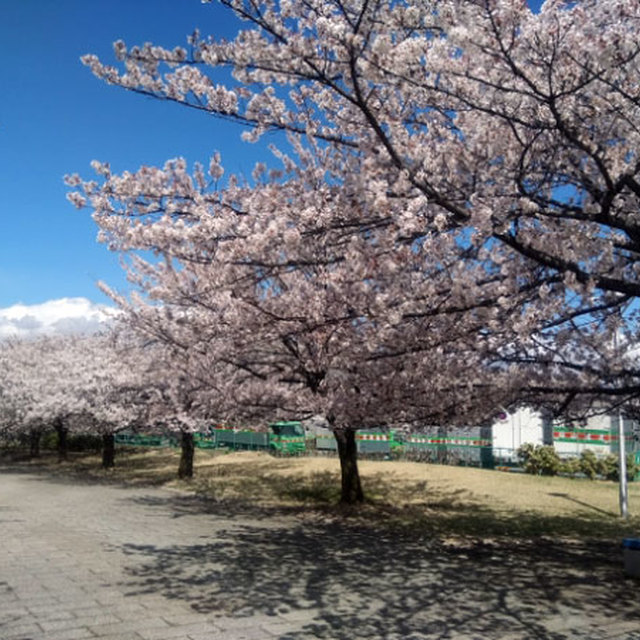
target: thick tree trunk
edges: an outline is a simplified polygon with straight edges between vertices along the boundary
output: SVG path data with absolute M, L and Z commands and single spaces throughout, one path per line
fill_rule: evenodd
M 355 437 L 355 431 L 351 429 L 335 429 L 334 433 L 337 443 L 341 469 L 341 504 L 354 504 L 363 502 L 364 498 L 357 463 L 357 449 Z
M 178 474 L 179 478 L 184 479 L 193 477 L 194 443 L 193 433 L 183 431 L 181 438 L 181 456 Z
M 113 468 L 115 465 L 115 436 L 112 432 L 111 434 L 104 434 L 102 437 L 102 467 L 105 469 Z
M 62 418 L 56 418 L 53 425 L 58 437 L 57 449 L 58 453 L 58 462 L 66 461 L 68 458 L 68 444 L 67 440 L 68 430 L 64 425 L 64 422 Z
M 40 429 L 32 429 L 29 433 L 30 457 L 34 458 L 40 456 L 40 442 L 42 433 Z

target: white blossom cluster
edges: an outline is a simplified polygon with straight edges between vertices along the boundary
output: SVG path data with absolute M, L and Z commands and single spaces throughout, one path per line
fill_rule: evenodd
M 51 427 L 57 420 L 67 428 L 77 433 L 110 434 L 131 426 L 146 425 L 151 408 L 158 402 L 154 384 L 158 379 L 150 373 L 156 369 L 151 352 L 129 339 L 126 343 L 112 334 L 69 335 L 50 335 L 8 339 L 0 343 L 0 392 L 2 399 L 0 423 L 3 432 L 14 434 Z

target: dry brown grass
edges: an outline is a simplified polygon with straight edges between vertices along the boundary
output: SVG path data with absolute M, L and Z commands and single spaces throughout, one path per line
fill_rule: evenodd
M 615 538 L 640 534 L 640 517 L 635 515 L 626 523 L 618 517 L 618 485 L 612 482 L 537 476 L 413 462 L 360 461 L 360 470 L 368 504 L 348 513 L 353 518 L 386 526 L 417 530 L 446 537 L 469 536 L 486 538 L 511 537 Z M 339 461 L 331 457 L 275 458 L 265 453 L 253 452 L 223 453 L 197 450 L 195 478 L 187 483 L 176 480 L 178 451 L 164 450 L 119 450 L 115 470 L 100 470 L 96 456 L 78 456 L 72 462 L 59 465 L 44 461 L 49 471 L 64 475 L 74 474 L 97 481 L 117 481 L 129 484 L 151 484 L 191 491 L 234 508 L 253 507 L 294 510 L 308 516 L 336 517 L 345 513 L 336 509 L 339 496 Z M 640 513 L 640 482 L 629 485 L 629 507 L 632 514 Z

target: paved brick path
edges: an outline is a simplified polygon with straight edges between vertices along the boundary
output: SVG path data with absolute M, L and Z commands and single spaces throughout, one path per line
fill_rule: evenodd
M 259 511 L 244 511 L 165 490 L 78 483 L 0 467 L 0 640 L 79 640 L 98 637 L 107 640 L 301 639 L 306 638 L 415 640 L 449 638 L 565 640 L 578 638 L 640 640 L 640 583 L 621 577 L 620 551 L 601 546 L 588 548 L 557 545 L 448 546 L 424 540 L 406 539 L 341 525 L 304 522 L 296 517 Z

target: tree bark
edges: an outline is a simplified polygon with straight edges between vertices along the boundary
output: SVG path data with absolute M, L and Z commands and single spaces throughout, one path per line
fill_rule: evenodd
M 193 433 L 183 431 L 181 438 L 181 456 L 178 473 L 179 478 L 184 479 L 193 477 L 194 443 Z
M 40 443 L 42 431 L 39 429 L 33 429 L 29 431 L 30 458 L 36 458 L 40 456 Z
M 58 462 L 66 461 L 68 458 L 68 439 L 67 441 L 68 429 L 64 425 L 63 419 L 58 417 L 54 421 L 53 425 L 58 437 L 57 449 L 58 453 Z
M 364 502 L 364 496 L 361 484 L 357 463 L 357 449 L 355 437 L 355 431 L 352 429 L 335 429 L 334 433 L 337 443 L 341 469 L 341 504 L 355 504 Z
M 111 434 L 104 434 L 102 437 L 102 467 L 105 469 L 113 468 L 115 465 L 115 436 L 112 432 Z

